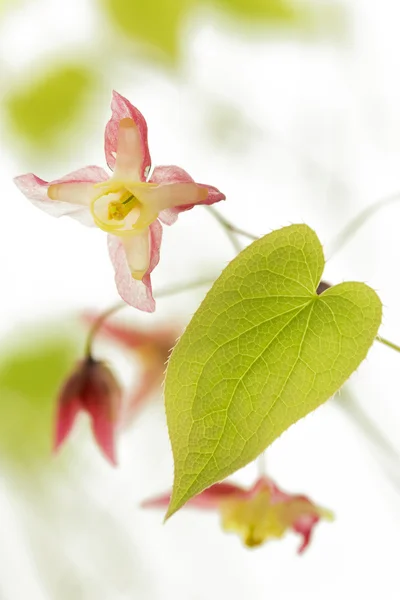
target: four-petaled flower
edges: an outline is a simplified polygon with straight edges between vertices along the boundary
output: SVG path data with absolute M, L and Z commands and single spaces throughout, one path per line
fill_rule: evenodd
M 98 445 L 108 460 L 114 465 L 116 464 L 115 445 L 115 431 L 119 421 L 121 402 L 121 390 L 114 376 L 108 367 L 103 363 L 88 357 L 77 364 L 74 371 L 66 381 L 59 395 L 56 422 L 54 449 L 57 450 L 69 434 L 80 411 L 84 411 L 88 413 L 91 419 L 91 423 L 94 436 Z
M 313 528 L 321 518 L 332 520 L 333 516 L 331 512 L 316 505 L 303 495 L 290 495 L 280 490 L 272 480 L 264 476 L 259 479 L 250 489 L 245 489 L 235 484 L 224 482 L 212 486 L 190 500 L 186 506 L 204 509 L 218 510 L 222 518 L 222 527 L 227 531 L 234 531 L 241 536 L 245 545 L 249 547 L 259 546 L 271 538 L 281 538 L 287 530 L 291 529 L 302 536 L 302 542 L 298 550 L 299 554 L 303 552 L 309 544 Z M 164 507 L 169 504 L 170 494 L 166 494 L 157 498 L 145 501 L 142 507 Z
M 117 288 L 124 301 L 140 310 L 151 312 L 155 310 L 150 274 L 158 263 L 162 233 L 162 223 L 169 225 L 175 222 L 179 213 L 190 209 L 197 204 L 212 204 L 226 198 L 219 190 L 211 186 L 195 183 L 188 173 L 176 166 L 158 166 L 150 173 L 151 163 L 147 139 L 147 125 L 143 115 L 122 96 L 114 92 L 111 106 L 112 115 L 105 129 L 105 151 L 107 163 L 113 173 L 111 177 L 100 167 L 90 166 L 71 173 L 60 179 L 49 182 L 43 180 L 31 173 L 16 177 L 14 181 L 21 191 L 38 207 L 54 216 L 68 215 L 88 225 L 96 225 L 109 234 L 109 252 L 114 268 Z
M 135 327 L 106 321 L 101 327 L 98 334 L 103 334 L 128 350 L 132 351 L 141 363 L 142 369 L 139 381 L 128 399 L 124 408 L 123 423 L 127 424 L 134 418 L 151 396 L 157 391 L 161 394 L 161 388 L 165 373 L 166 364 L 170 353 L 181 331 L 172 326 L 159 327 L 153 330 L 145 330 Z M 98 320 L 96 316 L 88 314 L 84 317 L 88 323 L 93 324 Z

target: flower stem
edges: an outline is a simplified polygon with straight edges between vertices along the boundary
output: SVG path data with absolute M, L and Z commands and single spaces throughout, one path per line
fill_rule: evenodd
M 328 245 L 327 255 L 331 257 L 342 249 L 365 223 L 374 215 L 382 209 L 391 204 L 400 201 L 400 193 L 398 192 L 377 201 L 362 211 L 351 221 L 344 227 Z
M 112 315 L 121 309 L 127 306 L 124 302 L 120 302 L 114 305 L 103 312 L 99 316 L 95 321 L 91 327 L 88 334 L 86 341 L 85 348 L 85 355 L 87 359 L 92 358 L 92 348 L 94 339 L 105 321 Z
M 340 395 L 335 397 L 335 404 L 340 407 L 347 417 L 354 423 L 369 442 L 378 450 L 382 457 L 387 461 L 384 467 L 386 474 L 398 490 L 400 489 L 399 468 L 400 455 L 396 449 L 384 433 L 364 411 L 360 403 L 347 386 L 343 386 Z
M 122 309 L 129 306 L 124 302 L 121 301 L 110 307 L 100 314 L 91 327 L 86 340 L 85 349 L 85 355 L 87 359 L 92 358 L 92 348 L 94 339 L 105 321 L 111 316 Z M 206 277 L 191 281 L 173 285 L 163 288 L 153 294 L 157 298 L 161 298 L 173 295 L 182 292 L 189 291 L 196 288 L 213 284 L 218 275 L 212 277 Z
M 375 339 L 382 344 L 398 352 L 400 352 L 400 346 L 378 335 Z
M 266 452 L 264 451 L 258 456 L 257 460 L 257 464 L 258 472 L 260 478 L 264 477 L 266 474 Z
M 254 241 L 260 238 L 259 237 L 251 233 L 237 227 L 218 212 L 215 208 L 211 206 L 207 206 L 207 208 L 210 213 L 218 222 L 222 226 L 231 242 L 236 252 L 239 253 L 242 249 L 235 235 L 240 235 Z

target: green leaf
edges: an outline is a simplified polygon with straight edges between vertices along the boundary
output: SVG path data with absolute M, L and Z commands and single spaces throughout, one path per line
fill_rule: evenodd
M 375 337 L 381 321 L 381 303 L 375 292 L 363 283 L 343 283 L 329 289 L 319 296 L 315 293 L 324 268 L 324 258 L 321 245 L 315 233 L 305 225 L 294 225 L 274 232 L 253 243 L 228 265 L 207 295 L 173 352 L 167 370 L 165 393 L 167 419 L 175 465 L 175 481 L 168 517 L 180 508 L 188 499 L 252 461 L 286 429 L 332 396 L 364 359 Z
M 24 468 L 50 460 L 57 395 L 64 378 L 71 370 L 78 355 L 77 340 L 72 334 L 64 331 L 57 333 L 41 329 L 17 331 L 18 343 L 9 348 L 7 342 L 2 342 L 2 355 L 0 359 L 0 460 L 5 460 Z
M 263 21 L 275 26 L 290 25 L 303 23 L 308 14 L 308 9 L 306 13 L 305 6 L 291 0 L 214 0 L 214 3 L 219 5 L 226 10 L 235 14 L 240 17 Z
M 95 75 L 85 66 L 67 64 L 59 66 L 54 70 L 26 84 L 20 89 L 7 95 L 5 106 L 10 123 L 15 133 L 21 136 L 23 140 L 36 149 L 49 151 L 70 129 L 78 118 L 84 106 L 84 102 L 94 83 Z
M 151 2 L 126 0 L 101 0 L 110 19 L 115 25 L 127 38 L 135 41 L 144 42 L 161 50 L 174 59 L 177 53 L 179 32 L 182 21 L 188 9 L 192 4 L 194 0 L 152 0 Z

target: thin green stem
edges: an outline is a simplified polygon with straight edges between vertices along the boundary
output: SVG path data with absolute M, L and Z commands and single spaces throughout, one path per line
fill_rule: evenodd
M 119 302 L 100 314 L 93 324 L 89 331 L 86 341 L 85 348 L 85 355 L 88 359 L 92 357 L 92 352 L 93 342 L 95 337 L 105 321 L 112 315 L 126 306 L 128 306 L 123 302 Z
M 335 397 L 335 403 L 358 428 L 365 438 L 370 442 L 380 451 L 381 455 L 395 467 L 398 475 L 395 478 L 393 469 L 384 469 L 394 485 L 399 489 L 400 485 L 399 475 L 400 459 L 399 453 L 379 427 L 374 422 L 364 411 L 361 405 L 347 386 L 343 387 L 340 394 Z
M 155 291 L 154 295 L 156 299 L 162 298 L 182 292 L 189 291 L 201 287 L 213 284 L 216 279 L 217 279 L 218 275 L 213 276 L 215 277 L 207 277 L 201 278 L 191 281 L 184 283 L 176 284 L 162 288 L 158 291 Z
M 400 346 L 378 335 L 375 339 L 382 344 L 398 352 L 400 352 Z
M 260 479 L 266 475 L 266 455 L 265 451 L 258 456 L 257 461 L 257 466 Z
M 235 235 L 240 235 L 249 239 L 253 241 L 260 239 L 256 235 L 237 227 L 218 212 L 215 208 L 211 206 L 207 206 L 207 208 L 210 213 L 218 222 L 224 229 L 236 252 L 239 253 L 242 249 Z
M 101 327 L 108 318 L 120 310 L 129 306 L 124 302 L 121 301 L 102 312 L 95 321 L 90 329 L 86 340 L 85 349 L 85 355 L 88 359 L 92 357 L 92 353 L 93 341 Z M 163 298 L 178 293 L 192 290 L 203 286 L 210 285 L 214 282 L 218 275 L 214 277 L 206 277 L 199 279 L 162 288 L 154 293 L 155 298 Z
M 331 257 L 342 249 L 365 223 L 374 215 L 382 209 L 400 200 L 400 193 L 398 192 L 389 196 L 379 200 L 360 212 L 354 219 L 347 224 L 339 234 L 328 244 L 327 255 Z

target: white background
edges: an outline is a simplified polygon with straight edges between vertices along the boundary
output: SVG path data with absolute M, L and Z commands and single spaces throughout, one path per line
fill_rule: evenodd
M 104 166 L 102 139 L 112 87 L 127 97 L 146 115 L 153 164 L 179 164 L 197 180 L 220 187 L 228 199 L 217 208 L 238 225 L 259 235 L 290 223 L 305 222 L 315 229 L 324 245 L 363 207 L 390 193 L 400 191 L 400 9 L 396 0 L 352 0 L 348 36 L 345 40 L 308 41 L 240 32 L 226 19 L 201 14 L 188 21 L 182 35 L 181 64 L 177 74 L 133 62 L 107 73 L 107 56 L 98 47 L 103 25 L 90 0 L 34 0 L 17 5 L 0 24 L 1 95 L 46 61 L 60 54 L 95 56 L 108 84 L 93 101 L 97 122 L 93 135 L 76 145 L 57 166 L 41 164 L 38 175 L 48 180 L 90 163 Z M 299 541 L 293 534 L 250 552 L 236 537 L 221 532 L 217 516 L 184 510 L 163 527 L 161 513 L 140 510 L 140 500 L 167 490 L 172 482 L 172 463 L 161 401 L 153 404 L 119 442 L 120 468 L 111 472 L 88 439 L 80 463 L 39 493 L 35 485 L 7 474 L 0 489 L 0 600 L 122 600 L 273 599 L 330 600 L 368 597 L 399 598 L 398 543 L 400 532 L 399 490 L 394 483 L 400 464 L 390 464 L 359 432 L 332 400 L 286 432 L 267 452 L 268 471 L 286 491 L 308 494 L 314 501 L 335 511 L 335 523 L 318 525 L 310 548 L 299 558 L 295 552 Z M 40 317 L 106 307 L 117 299 L 103 232 L 85 229 L 70 219 L 55 220 L 32 207 L 12 184 L 12 176 L 38 168 L 12 147 L 5 132 L 0 138 L 1 219 L 0 224 L 0 330 L 5 334 Z M 381 334 L 400 343 L 399 202 L 381 212 L 358 233 L 349 245 L 327 263 L 325 278 L 333 282 L 353 279 L 366 282 L 379 292 L 385 307 Z M 225 234 L 203 209 L 194 209 L 165 231 L 161 261 L 154 277 L 155 287 L 219 271 L 234 255 Z M 351 380 L 351 389 L 363 408 L 399 450 L 400 411 L 398 378 L 400 356 L 377 344 Z M 153 323 L 157 319 L 189 319 L 201 297 L 201 292 L 160 300 L 156 317 L 130 315 L 136 322 Z M 253 464 L 235 478 L 249 484 L 257 474 Z M 217 137 L 211 123 L 224 119 L 223 135 Z

